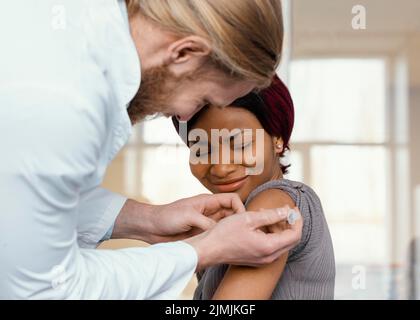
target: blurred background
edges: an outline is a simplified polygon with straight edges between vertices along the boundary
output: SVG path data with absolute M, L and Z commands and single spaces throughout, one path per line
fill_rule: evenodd
M 290 179 L 302 181 L 313 187 L 320 197 L 326 214 L 334 244 L 337 268 L 336 299 L 420 299 L 420 244 L 416 247 L 416 237 L 420 237 L 420 98 L 420 0 L 356 0 L 293 0 L 283 2 L 286 37 L 284 56 L 279 73 L 290 88 L 296 107 L 296 122 L 292 143 Z M 204 192 L 208 193 L 191 175 L 188 164 L 189 152 L 177 135 L 168 119 L 155 119 L 138 125 L 130 143 L 110 167 L 104 183 L 105 187 L 135 199 L 156 204 L 163 204 Z M 104 249 L 143 245 L 133 241 L 112 241 L 104 244 Z M 194 278 L 181 299 L 191 299 L 195 284 Z

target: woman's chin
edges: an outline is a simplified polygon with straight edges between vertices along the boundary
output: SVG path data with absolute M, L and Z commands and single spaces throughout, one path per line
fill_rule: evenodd
M 219 186 L 213 184 L 207 183 L 202 183 L 205 181 L 200 181 L 212 194 L 231 193 L 236 193 L 240 198 L 243 203 L 245 203 L 250 193 L 253 189 L 250 185 L 250 183 L 249 179 L 246 179 L 245 183 L 243 185 L 236 189 L 232 190 L 228 190 L 228 188 L 225 190 Z

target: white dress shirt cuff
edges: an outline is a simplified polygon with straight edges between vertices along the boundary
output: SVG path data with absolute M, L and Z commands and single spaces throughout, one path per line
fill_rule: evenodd
M 154 253 L 156 257 L 161 256 L 160 261 L 165 261 L 166 268 L 171 267 L 175 269 L 171 272 L 165 272 L 171 275 L 170 279 L 166 279 L 165 283 L 160 290 L 155 290 L 156 293 L 148 298 L 152 300 L 168 300 L 179 299 L 183 291 L 191 280 L 196 270 L 198 262 L 198 256 L 196 250 L 190 245 L 182 241 L 160 244 L 149 247 L 150 249 L 155 251 Z M 164 272 L 161 272 L 161 277 L 164 277 Z

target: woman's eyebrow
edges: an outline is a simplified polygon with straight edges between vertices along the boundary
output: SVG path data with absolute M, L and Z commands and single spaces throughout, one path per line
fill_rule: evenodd
M 243 133 L 244 129 L 234 129 L 234 131 L 229 137 L 230 142 L 236 141 L 236 138 L 239 136 L 241 139 L 242 142 L 244 135 L 243 137 Z
M 244 130 L 245 129 L 241 129 L 239 130 L 237 129 L 233 131 L 236 131 L 232 134 L 230 136 L 231 139 L 236 137 L 240 135 L 242 135 L 242 134 Z
M 254 138 L 254 134 L 253 133 L 250 135 L 245 133 L 246 130 L 251 130 L 253 129 L 249 129 L 241 128 L 243 129 L 239 129 L 235 130 L 236 132 L 230 135 L 230 141 L 235 140 L 236 137 L 240 136 L 242 138 L 241 140 L 245 141 L 245 139 L 250 137 L 252 139 Z

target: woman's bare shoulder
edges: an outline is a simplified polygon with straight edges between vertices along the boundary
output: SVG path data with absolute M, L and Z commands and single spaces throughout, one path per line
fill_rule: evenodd
M 291 208 L 295 207 L 297 205 L 295 203 L 288 193 L 279 189 L 273 188 L 271 189 L 267 189 L 257 194 L 247 205 L 247 210 L 252 211 L 258 211 L 261 209 L 267 209 L 278 208 L 288 206 Z

